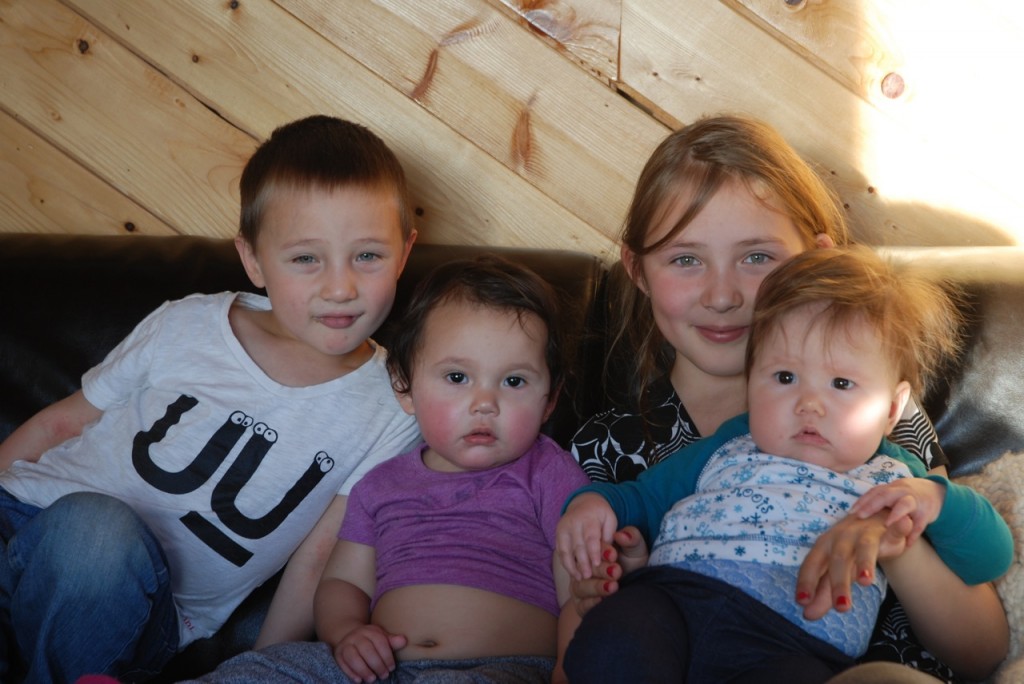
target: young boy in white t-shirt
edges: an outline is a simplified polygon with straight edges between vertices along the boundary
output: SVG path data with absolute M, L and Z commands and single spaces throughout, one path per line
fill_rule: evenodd
M 83 673 L 104 673 L 129 679 L 157 672 L 176 652 L 195 639 L 213 634 L 250 591 L 288 564 L 259 637 L 260 645 L 312 635 L 312 594 L 344 513 L 348 491 L 368 469 L 417 442 L 418 429 L 393 396 L 382 349 L 370 339 L 391 309 L 398 279 L 416 236 L 402 166 L 384 143 L 363 126 L 325 116 L 314 116 L 284 125 L 259 147 L 243 171 L 241 221 L 236 246 L 249 278 L 268 296 L 232 292 L 192 296 L 162 305 L 83 378 L 82 389 L 33 416 L 0 446 L 0 644 L 17 644 L 0 656 L 0 680 L 73 681 Z

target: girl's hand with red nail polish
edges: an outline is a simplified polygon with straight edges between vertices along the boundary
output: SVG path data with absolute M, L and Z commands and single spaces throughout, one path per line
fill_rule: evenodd
M 841 520 L 819 537 L 803 562 L 797 577 L 796 597 L 807 596 L 806 600 L 796 599 L 804 608 L 804 617 L 810 620 L 820 619 L 831 609 L 848 610 L 852 583 L 870 584 L 878 560 L 899 556 L 906 548 L 906 541 L 911 529 L 911 519 L 905 516 L 890 527 L 885 523 L 890 511 L 885 509 L 865 518 L 852 514 Z
M 577 612 L 581 617 L 605 597 L 616 592 L 619 586 L 618 580 L 627 573 L 646 565 L 649 557 L 647 544 L 637 528 L 630 526 L 614 532 L 611 543 L 602 544 L 600 556 L 602 561 L 593 568 L 593 577 L 585 579 L 572 579 L 570 587 L 573 602 Z

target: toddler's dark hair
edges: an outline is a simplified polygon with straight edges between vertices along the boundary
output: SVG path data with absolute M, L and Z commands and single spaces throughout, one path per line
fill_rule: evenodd
M 520 318 L 529 314 L 536 315 L 545 326 L 547 334 L 545 357 L 551 379 L 551 395 L 558 390 L 563 378 L 564 368 L 562 336 L 558 324 L 558 296 L 546 281 L 528 268 L 494 255 L 483 255 L 474 259 L 456 260 L 437 267 L 418 286 L 403 314 L 394 327 L 395 332 L 388 346 L 389 353 L 387 363 L 394 389 L 401 393 L 407 393 L 411 387 L 412 372 L 417 354 L 422 347 L 424 331 L 428 315 L 442 304 L 460 302 L 513 313 Z
M 407 239 L 414 228 L 413 212 L 403 169 L 397 157 L 379 137 L 362 125 L 326 115 L 315 115 L 280 126 L 257 149 L 244 168 L 240 182 L 241 205 L 239 235 L 251 245 L 256 246 L 268 197 L 275 191 L 283 189 L 317 189 L 332 190 L 352 186 L 393 192 L 398 202 L 403 240 Z

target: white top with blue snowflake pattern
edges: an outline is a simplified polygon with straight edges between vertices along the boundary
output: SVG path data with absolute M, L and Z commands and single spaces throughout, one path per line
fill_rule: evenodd
M 883 454 L 844 474 L 815 465 L 761 452 L 747 434 L 732 439 L 713 452 L 698 477 L 695 492 L 677 502 L 664 517 L 650 559 L 652 565 L 678 564 L 687 560 L 724 559 L 798 567 L 818 536 L 846 515 L 857 498 L 873 486 L 913 475 L 905 465 Z

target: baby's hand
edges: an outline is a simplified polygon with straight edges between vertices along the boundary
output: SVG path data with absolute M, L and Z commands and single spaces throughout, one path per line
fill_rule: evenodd
M 904 478 L 871 488 L 857 500 L 851 509 L 851 513 L 865 519 L 886 508 L 892 509 L 886 520 L 886 525 L 891 526 L 903 518 L 910 518 L 912 522 L 911 532 L 906 538 L 906 545 L 910 545 L 919 538 L 927 526 L 937 519 L 944 503 L 946 487 L 939 483 L 925 478 Z
M 645 540 L 636 526 L 628 526 L 614 533 L 613 541 L 618 548 L 616 560 L 621 567 L 623 576 L 635 570 L 646 566 L 649 559 L 649 551 Z
M 575 497 L 567 508 L 556 529 L 556 548 L 561 562 L 572 578 L 577 580 L 590 578 L 594 569 L 601 561 L 601 552 L 602 542 L 610 543 L 617 526 L 617 519 L 608 502 L 599 494 L 588 492 Z
M 353 682 L 370 682 L 386 679 L 396 666 L 394 651 L 406 646 L 407 640 L 404 636 L 390 634 L 377 625 L 361 625 L 350 632 L 333 648 L 335 659 L 346 676 Z

